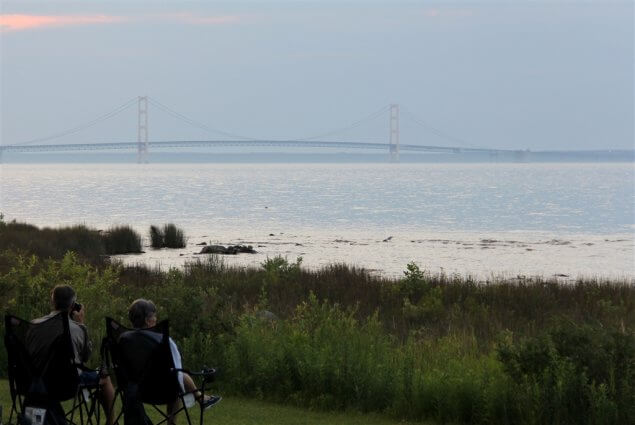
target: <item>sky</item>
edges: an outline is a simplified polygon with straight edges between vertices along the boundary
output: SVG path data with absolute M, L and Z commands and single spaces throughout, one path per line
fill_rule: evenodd
M 212 140 L 237 136 L 258 139 L 292 139 L 315 138 L 327 140 L 389 142 L 389 104 L 400 104 L 400 143 L 504 149 L 558 150 L 634 149 L 634 7 L 632 1 L 406 1 L 235 1 L 231 2 L 149 1 L 55 1 L 3 0 L 0 5 L 0 143 L 5 145 L 40 140 L 44 143 L 82 143 L 137 140 L 137 96 L 149 96 L 149 140 Z M 85 125 L 123 105 L 127 107 L 113 117 L 63 137 L 47 138 Z

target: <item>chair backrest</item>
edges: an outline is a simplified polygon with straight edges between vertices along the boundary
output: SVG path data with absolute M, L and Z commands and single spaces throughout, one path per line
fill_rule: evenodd
M 169 333 L 169 323 L 166 319 L 152 328 L 140 329 L 133 329 L 125 327 L 113 319 L 106 317 L 107 337 L 107 345 L 118 386 L 123 392 L 134 391 L 135 396 L 145 403 L 158 404 L 165 404 L 176 400 L 180 389 L 170 348 Z
M 5 315 L 5 345 L 8 356 L 8 374 L 12 396 L 21 395 L 36 402 L 64 401 L 73 398 L 76 394 L 79 383 L 78 371 L 74 361 L 74 354 L 67 313 L 62 312 L 36 324 L 11 315 Z

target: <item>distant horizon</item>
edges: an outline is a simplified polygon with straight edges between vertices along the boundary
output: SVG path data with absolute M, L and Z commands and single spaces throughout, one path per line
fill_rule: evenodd
M 214 152 L 209 150 L 192 152 L 150 152 L 147 159 L 148 163 L 162 164 L 195 163 L 258 164 L 294 163 L 335 164 L 356 163 L 379 164 L 392 162 L 388 153 L 334 153 L 316 152 L 308 153 L 296 152 L 292 153 L 270 152 Z M 517 151 L 524 154 L 521 158 L 509 152 L 505 155 L 493 156 L 481 153 L 447 154 L 430 153 L 426 154 L 402 153 L 398 162 L 407 163 L 466 163 L 536 163 L 635 163 L 635 150 L 590 150 L 588 151 Z M 137 163 L 137 153 L 132 151 L 88 152 L 70 152 L 35 153 L 4 153 L 1 162 L 7 164 L 65 164 L 97 163 L 101 164 L 118 163 Z

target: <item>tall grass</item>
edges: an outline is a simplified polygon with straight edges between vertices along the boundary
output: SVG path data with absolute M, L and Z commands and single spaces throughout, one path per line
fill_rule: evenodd
M 183 248 L 186 246 L 186 242 L 185 235 L 182 229 L 177 228 L 175 224 L 169 223 L 164 225 L 163 230 L 164 246 L 168 248 Z
M 82 225 L 59 228 L 39 228 L 33 225 L 13 221 L 6 223 L 0 221 L 0 251 L 15 250 L 45 258 L 61 259 L 69 251 L 73 251 L 92 263 L 98 263 L 102 261 L 105 250 L 100 232 Z
M 156 249 L 167 247 L 168 248 L 184 248 L 186 245 L 186 240 L 184 232 L 175 225 L 170 223 L 164 225 L 162 229 L 160 229 L 152 224 L 149 231 L 151 242 L 151 246 Z
M 164 245 L 164 239 L 163 232 L 157 227 L 153 225 L 151 225 L 149 231 L 151 246 L 151 247 L 155 249 L 159 249 L 163 247 Z
M 141 236 L 129 226 L 117 226 L 112 228 L 111 228 L 102 235 L 104 245 L 106 253 L 112 255 L 118 254 L 137 253 L 142 252 L 141 245 Z

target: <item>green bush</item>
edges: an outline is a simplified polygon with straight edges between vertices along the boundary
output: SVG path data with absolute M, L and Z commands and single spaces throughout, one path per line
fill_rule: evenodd
M 163 232 L 157 227 L 151 224 L 149 232 L 151 244 L 151 247 L 155 249 L 159 249 L 163 247 L 164 247 L 164 239 Z
M 164 225 L 162 230 L 152 224 L 149 231 L 152 248 L 158 249 L 166 247 L 169 248 L 184 248 L 186 245 L 186 239 L 183 230 L 178 228 L 172 222 Z
M 512 378 L 521 401 L 519 405 L 524 416 L 540 423 L 612 424 L 631 423 L 635 420 L 635 394 L 633 386 L 635 382 L 635 336 L 596 325 L 572 323 L 562 319 L 558 324 L 540 336 L 522 339 L 514 344 L 509 334 L 498 346 L 498 355 L 507 374 Z
M 171 248 L 184 248 L 186 245 L 186 241 L 185 236 L 183 230 L 179 229 L 173 223 L 169 223 L 164 225 L 163 230 L 163 235 L 164 247 Z
M 43 258 L 62 259 L 68 251 L 74 251 L 82 258 L 93 263 L 98 263 L 102 262 L 105 251 L 103 242 L 99 232 L 82 225 L 54 229 L 48 228 L 39 229 L 38 227 L 29 224 L 13 221 L 6 223 L 2 221 L 0 227 L 0 251 L 14 250 Z
M 102 236 L 106 253 L 110 255 L 133 253 L 142 253 L 141 244 L 141 236 L 129 226 L 116 226 L 105 232 Z

